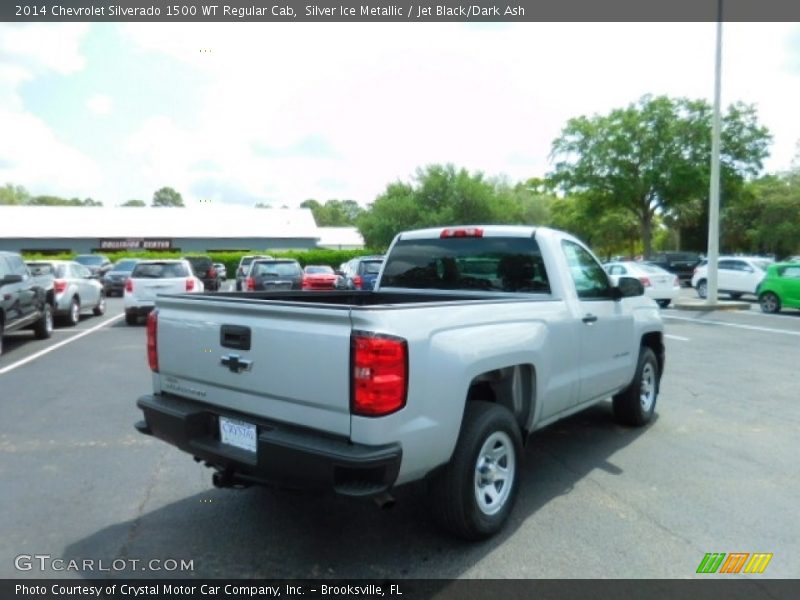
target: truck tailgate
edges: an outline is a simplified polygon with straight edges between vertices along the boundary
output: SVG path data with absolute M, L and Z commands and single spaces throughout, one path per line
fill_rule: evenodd
M 308 427 L 340 435 L 350 435 L 350 311 L 347 307 L 292 305 L 246 300 L 216 300 L 210 297 L 183 300 L 179 297 L 160 297 L 158 301 L 158 354 L 161 391 L 200 401 L 241 413 L 291 423 L 302 423 Z M 248 330 L 250 338 L 249 349 L 243 347 Z M 223 337 L 223 326 L 229 334 Z

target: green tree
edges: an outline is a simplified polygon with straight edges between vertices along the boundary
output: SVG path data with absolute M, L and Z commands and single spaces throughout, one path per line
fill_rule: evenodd
M 144 207 L 146 206 L 146 202 L 142 200 L 136 199 L 132 199 L 127 201 L 120 205 L 120 206 L 125 207 Z
M 0 188 L 0 205 L 24 205 L 28 203 L 30 199 L 30 195 L 24 187 L 19 185 L 15 186 L 8 182 L 6 185 Z
M 417 170 L 413 183 L 393 182 L 388 187 L 358 219 L 357 225 L 368 247 L 386 247 L 398 232 L 406 229 L 461 224 L 513 223 L 520 218 L 509 193 L 501 193 L 502 184 L 486 179 L 481 172 L 471 174 L 463 168 L 458 170 L 452 165 L 431 165 Z
M 162 187 L 154 193 L 151 206 L 156 207 L 185 207 L 181 194 L 172 188 L 170 187 Z
M 344 200 L 332 199 L 327 201 L 323 204 L 314 199 L 308 199 L 300 204 L 300 208 L 305 208 L 310 209 L 318 226 L 324 226 L 328 227 L 337 226 L 353 226 L 364 209 L 353 200 Z
M 695 198 L 706 202 L 709 184 L 710 140 L 712 110 L 706 101 L 646 96 L 625 108 L 612 110 L 608 115 L 572 118 L 553 143 L 551 157 L 557 160 L 551 178 L 564 192 L 582 194 L 591 202 L 600 206 L 621 208 L 633 216 L 639 224 L 645 253 L 650 254 L 654 223 L 658 214 L 671 215 L 678 221 L 680 207 Z M 729 107 L 722 120 L 721 174 L 724 189 L 729 189 L 749 176 L 754 176 L 760 171 L 771 137 L 767 129 L 758 124 L 754 106 L 738 103 Z
M 82 199 L 75 197 L 68 199 L 58 196 L 44 195 L 32 197 L 27 204 L 37 206 L 102 206 L 102 202 L 96 201 L 90 198 Z

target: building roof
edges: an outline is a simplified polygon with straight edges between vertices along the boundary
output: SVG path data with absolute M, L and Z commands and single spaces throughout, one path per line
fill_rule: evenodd
M 318 245 L 320 247 L 337 248 L 341 247 L 354 248 L 364 248 L 364 242 L 363 238 L 356 227 L 318 227 L 319 237 Z
M 188 207 L 184 208 L 121 207 L 24 206 L 0 206 L 0 238 L 22 238 L 45 239 L 72 238 L 224 238 L 295 238 L 318 239 L 320 235 L 310 209 L 261 209 L 231 206 Z

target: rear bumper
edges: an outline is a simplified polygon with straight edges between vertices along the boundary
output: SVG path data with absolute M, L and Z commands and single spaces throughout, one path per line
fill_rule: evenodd
M 214 467 L 231 483 L 260 483 L 302 488 L 331 489 L 344 495 L 365 496 L 388 491 L 397 478 L 403 453 L 399 444 L 372 446 L 351 443 L 347 439 L 312 430 L 221 410 L 216 407 L 166 394 L 140 396 L 136 405 L 143 410 L 145 419 L 135 426 L 140 432 L 154 436 L 175 446 Z M 243 421 L 257 426 L 257 446 L 255 454 L 220 442 L 219 415 Z

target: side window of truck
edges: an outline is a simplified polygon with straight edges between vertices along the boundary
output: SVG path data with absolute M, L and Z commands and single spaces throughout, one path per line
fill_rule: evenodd
M 611 295 L 611 288 L 606 273 L 589 252 L 576 243 L 564 240 L 562 246 L 577 293 L 578 297 L 582 299 L 609 299 Z

